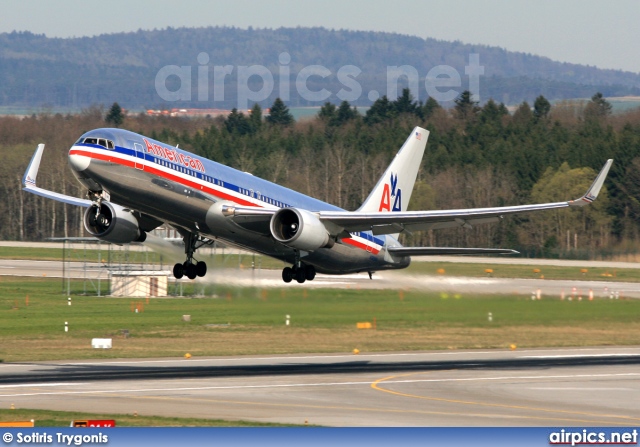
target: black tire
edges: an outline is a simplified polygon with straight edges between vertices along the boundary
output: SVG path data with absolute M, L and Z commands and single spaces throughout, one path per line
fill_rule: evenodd
M 316 271 L 314 267 L 309 265 L 310 266 L 306 266 L 305 269 L 306 280 L 311 281 L 313 281 L 316 275 Z
M 174 265 L 173 270 L 173 274 L 176 279 L 181 279 L 184 275 L 184 269 L 183 264 L 180 264 L 178 263 Z
M 289 283 L 292 281 L 293 277 L 293 270 L 289 267 L 285 267 L 282 272 L 282 278 L 285 283 Z
M 197 266 L 191 263 L 188 263 L 185 267 L 185 273 L 188 278 L 192 280 L 194 280 L 197 276 L 196 267 Z
M 201 261 L 198 261 L 196 265 L 196 273 L 198 277 L 203 277 L 206 275 L 207 271 L 207 266 L 205 262 Z
M 304 268 L 297 268 L 295 271 L 295 278 L 297 282 L 301 284 L 305 282 L 306 280 L 306 269 Z

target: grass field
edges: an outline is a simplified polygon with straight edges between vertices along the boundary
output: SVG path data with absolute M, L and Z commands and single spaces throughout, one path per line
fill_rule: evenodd
M 540 278 L 556 280 L 566 280 L 640 282 L 640 269 L 591 268 L 582 267 L 572 267 L 545 265 L 525 265 L 503 264 L 486 264 L 442 262 L 413 262 L 406 271 L 415 274 L 446 275 L 451 276 L 481 277 L 514 278 Z M 491 270 L 490 274 L 486 270 Z
M 154 299 L 103 298 L 74 296 L 69 307 L 57 280 L 0 277 L 0 360 L 7 362 L 64 359 L 89 359 L 135 357 L 181 357 L 188 352 L 193 356 L 300 353 L 305 352 L 350 352 L 356 348 L 363 352 L 472 348 L 506 348 L 513 344 L 522 347 L 551 346 L 630 345 L 640 344 L 640 300 L 561 301 L 557 299 L 532 300 L 523 296 L 452 296 L 427 293 L 377 290 L 277 289 L 268 290 L 216 288 L 219 297 Z M 113 338 L 113 350 L 91 349 L 91 338 Z M 376 329 L 356 330 L 356 322 L 374 322 Z M 285 326 L 285 315 L 291 315 L 291 326 Z M 182 315 L 191 315 L 191 322 L 182 321 Z M 69 333 L 64 332 L 64 322 L 69 322 Z M 494 321 L 487 321 L 490 311 Z M 129 331 L 126 339 L 123 330 Z
M 132 414 L 92 414 L 73 412 L 25 409 L 0 409 L 0 421 L 4 422 L 27 421 L 34 420 L 35 427 L 68 427 L 73 420 L 116 420 L 116 427 L 248 427 L 268 427 L 285 426 L 280 424 L 227 420 L 184 418 L 175 418 L 150 416 L 136 416 Z

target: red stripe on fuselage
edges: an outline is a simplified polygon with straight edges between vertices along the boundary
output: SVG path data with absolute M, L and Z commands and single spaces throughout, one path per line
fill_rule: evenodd
M 198 183 L 153 167 L 148 164 L 144 164 L 144 171 L 195 189 L 198 189 L 225 200 L 229 200 L 241 205 L 260 207 L 261 206 L 221 191 L 202 185 Z M 78 155 L 85 156 L 90 158 L 119 164 L 134 169 L 136 163 L 143 164 L 138 161 L 135 162 L 130 160 L 114 156 L 109 153 L 102 153 L 94 152 L 78 149 L 71 149 L 68 155 Z M 369 246 L 352 238 L 344 238 L 342 242 L 376 255 L 381 251 L 374 246 Z
M 380 250 L 372 246 L 369 246 L 363 243 L 352 238 L 343 238 L 345 239 L 341 239 L 343 243 L 354 246 L 355 247 L 364 250 L 373 254 L 376 255 L 378 254 Z
M 229 200 L 241 205 L 259 207 L 259 205 L 242 199 L 237 197 L 184 178 L 171 173 L 166 172 L 155 167 L 145 164 L 144 171 L 198 190 L 203 191 L 222 199 Z M 107 154 L 96 153 L 75 149 L 70 151 L 70 155 L 80 155 L 89 157 L 89 158 L 118 163 L 118 164 L 132 168 L 135 168 L 135 162 L 125 159 L 111 156 Z

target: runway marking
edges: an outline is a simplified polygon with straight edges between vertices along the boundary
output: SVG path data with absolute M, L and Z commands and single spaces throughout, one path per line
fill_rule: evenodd
M 516 358 L 544 359 L 557 358 L 572 358 L 585 357 L 585 356 L 578 354 L 570 354 L 564 355 L 561 354 L 557 355 L 536 355 L 520 356 Z M 632 355 L 636 354 L 618 353 L 604 353 L 602 354 L 593 354 L 586 357 L 590 358 L 609 357 L 620 357 Z
M 437 411 L 395 409 L 375 407 L 358 407 L 317 405 L 309 404 L 293 404 L 228 400 L 194 397 L 188 399 L 175 397 L 163 396 L 136 396 L 135 398 L 139 399 L 180 402 L 184 402 L 186 400 L 231 405 L 260 406 L 264 406 L 282 408 L 296 408 L 330 410 L 342 410 L 383 413 L 404 414 L 436 415 L 441 416 L 460 416 L 485 418 L 518 419 L 532 419 L 546 421 L 574 423 L 578 422 L 594 425 L 600 425 L 605 424 L 625 426 L 629 424 L 607 421 L 599 421 L 567 418 L 531 416 L 521 416 L 512 414 L 486 413 L 468 413 Z M 114 395 L 123 398 L 134 398 L 133 396 L 123 394 L 119 395 Z
M 189 363 L 202 362 L 243 361 L 241 362 L 267 360 L 267 361 L 282 360 L 330 359 L 343 358 L 357 358 L 352 354 L 339 354 L 335 355 L 280 356 L 260 357 L 234 357 L 189 359 Z M 436 356 L 485 355 L 494 355 L 509 352 L 497 350 L 499 351 L 468 351 L 399 353 L 362 354 L 357 357 L 360 360 L 370 358 L 395 357 Z M 39 365 L 55 367 L 67 366 L 132 364 L 179 363 L 183 364 L 185 360 L 177 359 L 168 359 L 164 360 L 142 360 L 120 361 L 90 362 L 56 363 L 42 363 Z M 626 353 L 596 354 L 563 354 L 544 356 L 540 355 L 520 356 L 514 358 L 558 358 L 620 356 L 636 355 L 640 355 L 640 351 L 636 348 L 622 348 L 633 350 L 633 352 Z M 575 352 L 584 352 L 601 350 L 599 348 L 570 349 Z M 23 363 L 17 363 L 13 364 L 0 364 L 0 367 L 20 367 L 24 365 Z M 529 352 L 537 353 L 545 350 L 524 350 L 519 352 L 523 354 Z M 28 364 L 32 366 L 33 362 Z
M 87 383 L 79 383 L 51 383 L 29 384 L 24 384 L 4 385 L 0 385 L 0 389 L 15 388 L 33 388 L 48 387 L 71 386 L 84 386 L 89 384 Z
M 586 390 L 590 392 L 593 391 L 637 391 L 630 388 L 609 388 L 577 387 L 530 387 L 527 389 L 536 390 L 542 390 L 565 391 L 570 391 L 575 390 L 580 391 L 584 391 Z
M 467 401 L 454 399 L 450 399 L 404 393 L 399 392 L 380 387 L 379 384 L 384 383 L 399 383 L 399 381 L 393 379 L 419 374 L 424 374 L 424 372 L 414 372 L 395 376 L 391 376 L 374 381 L 371 385 L 372 389 L 404 397 L 466 405 L 524 410 L 551 413 L 565 414 L 594 417 L 620 419 L 628 421 L 640 421 L 640 418 L 617 415 L 605 415 L 594 413 L 533 407 L 484 402 Z M 560 378 L 583 377 L 593 377 L 616 376 L 622 375 L 627 376 L 636 376 L 640 375 L 639 373 L 629 373 L 625 374 L 601 375 L 548 376 L 543 376 L 542 378 Z M 449 379 L 449 381 L 455 381 L 472 380 L 474 379 Z M 500 378 L 478 378 L 488 380 L 496 380 Z M 607 422 L 619 425 L 626 425 L 623 423 Z M 440 381 L 437 379 L 433 380 L 423 380 L 426 381 Z M 541 378 L 534 376 L 528 378 Z
M 510 376 L 488 377 L 460 378 L 422 379 L 390 380 L 399 377 L 417 374 L 425 374 L 423 372 L 400 375 L 378 380 L 373 383 L 368 381 L 325 382 L 313 383 L 260 384 L 256 385 L 230 385 L 208 386 L 164 388 L 150 388 L 106 390 L 68 391 L 12 394 L 0 395 L 0 397 L 25 396 L 52 395 L 133 393 L 137 392 L 141 393 L 162 391 L 171 392 L 191 391 L 220 390 L 260 389 L 279 388 L 292 388 L 338 386 L 352 386 L 361 385 L 372 386 L 383 381 L 388 384 L 400 384 L 434 382 L 453 382 L 476 381 L 511 380 L 551 379 L 621 377 L 638 377 L 640 373 L 593 374 L 575 375 L 529 376 Z M 36 384 L 5 385 L 1 387 L 21 386 L 26 387 L 39 387 L 48 385 L 35 383 Z M 82 385 L 88 385 L 96 383 L 83 383 Z M 55 386 L 61 386 L 67 384 L 61 383 Z M 380 391 L 396 392 L 381 389 Z M 67 385 L 77 385 L 75 382 Z

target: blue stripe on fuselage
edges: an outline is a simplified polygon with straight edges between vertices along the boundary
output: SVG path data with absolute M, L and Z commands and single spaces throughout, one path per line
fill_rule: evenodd
M 222 188 L 274 207 L 295 207 L 313 211 L 344 211 L 343 209 L 295 191 L 233 168 L 155 140 L 121 129 L 96 129 L 85 134 L 80 138 L 93 137 L 115 140 L 115 149 L 108 149 L 103 146 L 78 142 L 74 145 L 89 147 L 132 157 L 186 174 L 208 183 L 218 189 Z M 201 172 L 178 163 L 165 159 L 147 151 L 144 139 L 152 143 L 200 161 L 204 167 L 205 172 Z M 385 239 L 376 237 L 369 231 L 350 233 L 380 246 L 385 246 Z M 139 153 L 132 147 L 134 143 L 140 144 L 142 149 Z M 141 159 L 137 153 L 143 154 Z

